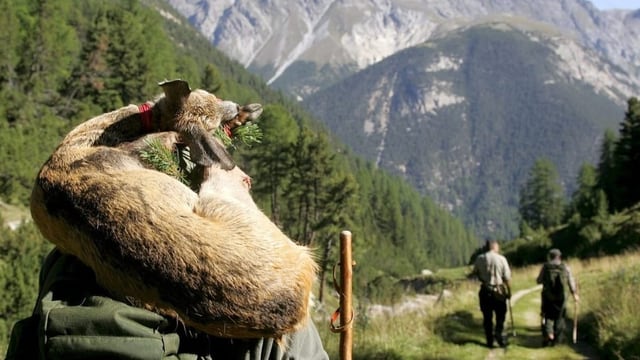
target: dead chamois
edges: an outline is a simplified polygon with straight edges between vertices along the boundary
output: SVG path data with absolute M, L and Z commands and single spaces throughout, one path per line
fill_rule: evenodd
M 248 338 L 263 337 L 280 337 L 299 328 L 307 318 L 309 295 L 317 266 L 307 249 L 294 243 L 258 209 L 248 192 L 242 171 L 235 167 L 225 148 L 212 137 L 211 131 L 219 126 L 235 126 L 260 114 L 261 105 L 231 106 L 203 90 L 191 91 L 186 82 L 177 80 L 161 83 L 165 96 L 140 106 L 131 105 L 93 118 L 81 124 L 69 133 L 42 167 L 36 179 L 31 199 L 32 218 L 44 236 L 62 250 L 77 257 L 95 271 L 97 282 L 120 298 L 132 297 L 161 313 L 176 314 L 189 326 L 215 336 Z M 198 194 L 168 175 L 146 168 L 126 144 L 147 134 L 174 130 L 189 146 L 192 161 L 205 168 L 204 178 Z

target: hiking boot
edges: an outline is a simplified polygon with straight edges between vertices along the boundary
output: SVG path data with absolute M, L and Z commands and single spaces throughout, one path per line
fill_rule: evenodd
M 508 346 L 508 343 L 506 339 L 501 337 L 497 339 L 497 342 L 500 347 L 504 348 Z
M 486 344 L 487 348 L 494 348 L 494 337 L 490 335 L 486 335 Z
M 545 347 L 550 346 L 554 346 L 555 344 L 554 334 L 550 334 L 544 338 L 543 341 L 543 346 Z

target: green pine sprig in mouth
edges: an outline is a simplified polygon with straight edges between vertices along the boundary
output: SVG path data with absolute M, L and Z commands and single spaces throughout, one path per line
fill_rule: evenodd
M 258 125 L 252 122 L 248 122 L 240 126 L 236 127 L 230 131 L 225 131 L 224 127 L 219 127 L 214 130 L 214 136 L 220 140 L 225 147 L 234 149 L 241 145 L 250 147 L 261 142 L 262 138 L 262 132 Z
M 187 186 L 191 186 L 190 181 L 190 174 L 194 167 L 190 160 L 188 148 L 182 149 L 178 148 L 174 149 L 167 149 L 162 142 L 156 139 L 146 140 L 146 146 L 139 153 L 140 159 L 152 168 L 175 178 Z M 224 147 L 235 149 L 241 146 L 250 147 L 261 142 L 263 133 L 257 124 L 248 122 L 229 131 L 221 127 L 215 129 L 213 135 L 220 140 Z

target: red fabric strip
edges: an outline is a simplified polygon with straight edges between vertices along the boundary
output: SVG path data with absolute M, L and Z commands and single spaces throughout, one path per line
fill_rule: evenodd
M 140 113 L 141 117 L 141 121 L 144 133 L 145 132 L 151 132 L 152 130 L 152 114 L 151 107 L 146 103 L 145 103 L 138 106 Z
M 228 137 L 231 138 L 233 137 L 233 134 L 228 124 L 224 124 L 226 125 L 223 125 L 223 130 Z

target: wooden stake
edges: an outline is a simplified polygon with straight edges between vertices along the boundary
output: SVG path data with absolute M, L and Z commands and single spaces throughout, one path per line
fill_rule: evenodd
M 512 334 L 513 337 L 516 337 L 516 332 L 514 323 L 512 305 L 510 297 L 509 299 L 507 299 L 508 304 L 508 308 L 510 315 L 511 324 Z
M 578 317 L 578 301 L 575 301 L 574 304 L 574 310 L 573 329 L 572 336 L 573 344 L 576 344 L 577 342 L 577 337 Z
M 352 349 L 353 335 L 352 331 L 353 319 L 352 296 L 352 270 L 353 264 L 352 260 L 351 231 L 344 230 L 340 234 L 341 260 L 341 269 L 340 320 L 341 325 L 345 328 L 341 331 L 340 344 L 340 360 L 352 360 Z
M 577 344 L 577 337 L 578 317 L 578 311 L 579 301 L 577 301 L 574 295 L 574 312 L 573 327 L 572 336 L 573 344 Z M 579 293 L 579 290 L 578 285 L 580 284 L 576 284 L 576 292 Z

